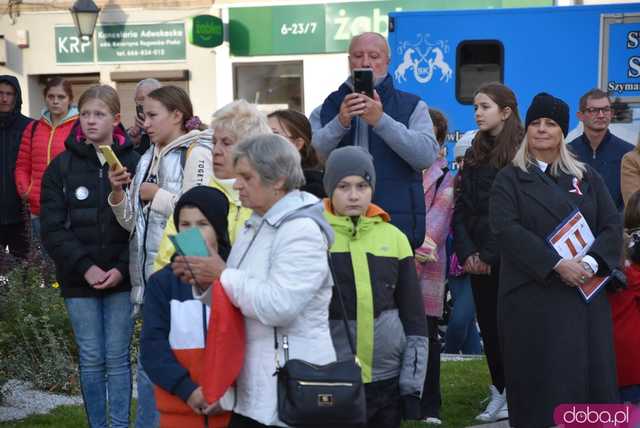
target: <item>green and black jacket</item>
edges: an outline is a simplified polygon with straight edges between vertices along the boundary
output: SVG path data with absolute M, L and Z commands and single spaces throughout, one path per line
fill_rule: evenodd
M 406 236 L 389 222 L 389 215 L 376 205 L 371 204 L 366 213 L 355 222 L 349 216 L 338 216 L 333 213 L 329 200 L 325 198 L 325 216 L 335 232 L 335 241 L 330 250 L 337 282 L 345 301 L 347 319 L 356 342 L 357 354 L 362 366 L 363 382 L 372 382 L 399 377 L 401 395 L 421 396 L 426 371 L 428 350 L 426 317 L 424 310 L 411 247 Z M 334 294 L 330 307 L 331 333 L 339 359 L 349 358 L 350 352 L 343 324 L 338 300 Z

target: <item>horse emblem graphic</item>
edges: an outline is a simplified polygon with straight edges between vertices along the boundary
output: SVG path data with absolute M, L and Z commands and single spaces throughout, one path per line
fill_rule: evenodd
M 406 41 L 401 43 L 398 49 L 398 53 L 402 55 L 403 59 L 394 72 L 395 80 L 399 82 L 407 82 L 406 72 L 412 69 L 415 80 L 420 83 L 425 84 L 429 82 L 433 77 L 435 69 L 440 71 L 440 81 L 449 82 L 453 74 L 452 70 L 445 60 L 445 55 L 449 50 L 448 41 L 444 40 L 439 40 L 435 42 L 429 41 L 429 34 L 418 34 L 416 43 L 411 43 Z

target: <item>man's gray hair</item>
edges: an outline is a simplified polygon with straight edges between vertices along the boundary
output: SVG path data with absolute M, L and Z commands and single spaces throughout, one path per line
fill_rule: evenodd
M 137 83 L 137 84 L 135 88 L 136 93 L 140 88 L 144 87 L 148 88 L 152 90 L 162 87 L 162 83 L 158 80 L 153 78 L 145 78 Z
M 301 157 L 294 145 L 280 135 L 272 134 L 261 134 L 244 140 L 233 148 L 233 163 L 234 167 L 239 160 L 245 158 L 258 174 L 262 181 L 269 184 L 273 184 L 278 180 L 284 178 L 284 190 L 288 192 L 300 188 L 305 182 L 303 171 L 301 165 Z
M 355 41 L 363 37 L 375 37 L 380 39 L 383 43 L 386 49 L 387 57 L 390 58 L 391 56 L 391 52 L 390 47 L 386 38 L 382 34 L 375 32 L 364 32 L 353 37 L 350 41 L 348 49 L 348 53 L 351 54 L 352 46 Z

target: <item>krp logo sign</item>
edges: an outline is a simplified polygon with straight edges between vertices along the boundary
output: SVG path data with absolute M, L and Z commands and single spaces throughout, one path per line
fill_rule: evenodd
M 452 78 L 453 72 L 450 66 L 445 60 L 445 56 L 449 51 L 448 40 L 440 40 L 433 42 L 429 41 L 430 34 L 418 34 L 416 43 L 411 43 L 407 41 L 401 42 L 398 48 L 398 53 L 402 56 L 403 60 L 399 65 L 394 72 L 394 78 L 399 83 L 408 81 L 406 75 L 409 70 L 413 71 L 413 76 L 418 83 L 425 84 L 431 81 L 436 70 L 440 73 L 440 81 L 448 82 Z
M 92 39 L 85 36 L 81 38 L 77 36 L 77 30 L 73 27 L 55 27 L 56 63 L 85 63 L 94 61 L 94 51 Z

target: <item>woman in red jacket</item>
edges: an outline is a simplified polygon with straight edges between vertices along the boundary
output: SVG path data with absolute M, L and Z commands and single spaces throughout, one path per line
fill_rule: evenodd
M 640 324 L 640 191 L 636 191 L 629 199 L 625 208 L 624 218 L 627 247 L 626 252 L 627 261 L 625 271 L 627 278 L 627 288 L 618 292 L 609 294 L 612 313 L 618 384 L 621 398 L 624 402 L 630 402 L 636 404 L 640 402 L 640 353 L 640 332 L 638 328 Z
M 76 107 L 71 105 L 73 98 L 72 86 L 70 82 L 60 77 L 54 77 L 48 81 L 44 89 L 46 107 L 43 111 L 39 120 L 33 122 L 24 130 L 16 164 L 15 176 L 18 193 L 23 199 L 28 201 L 30 213 L 32 218 L 32 228 L 34 236 L 39 237 L 40 233 L 39 228 L 41 180 L 48 165 L 58 154 L 64 150 L 64 144 L 78 118 L 78 111 Z

